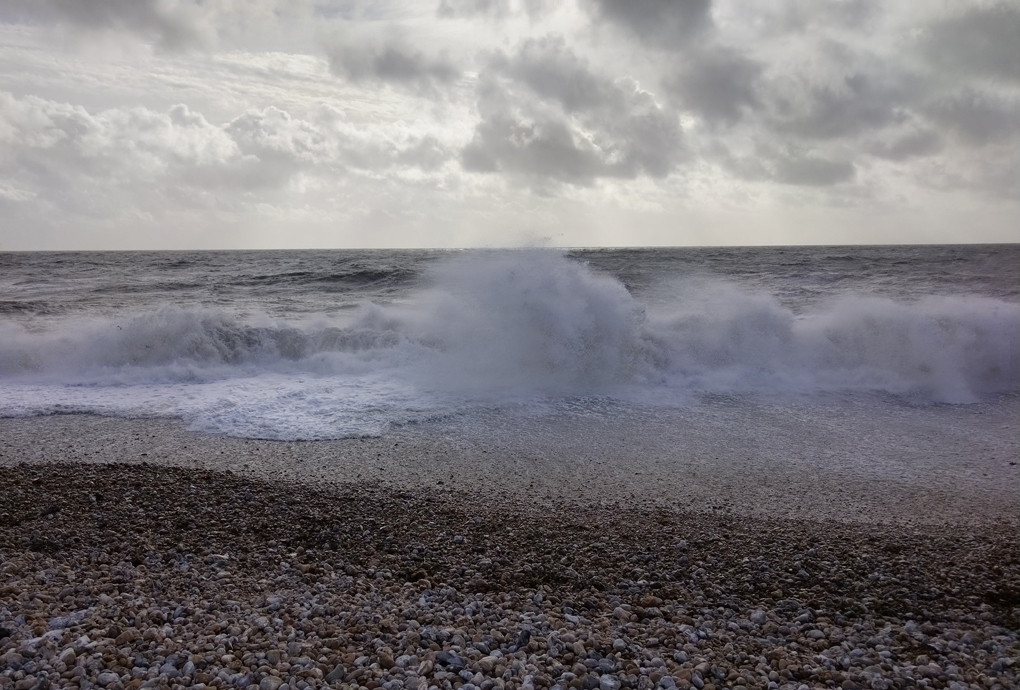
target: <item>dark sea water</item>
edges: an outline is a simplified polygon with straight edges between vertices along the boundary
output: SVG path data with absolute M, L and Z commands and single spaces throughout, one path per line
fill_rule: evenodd
M 497 434 L 501 419 L 641 414 L 645 419 L 703 405 L 790 406 L 820 405 L 880 420 L 899 410 L 929 406 L 1016 405 L 1020 343 L 1020 245 L 984 246 L 831 247 L 457 251 L 120 252 L 0 254 L 0 417 L 82 411 L 128 417 L 179 417 L 194 429 L 245 437 L 305 440 L 384 434 L 395 426 L 470 419 Z

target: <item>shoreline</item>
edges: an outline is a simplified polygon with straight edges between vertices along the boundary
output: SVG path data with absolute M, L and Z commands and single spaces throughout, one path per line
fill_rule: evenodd
M 1020 654 L 1020 559 L 1016 558 L 1017 529 L 1006 523 L 971 526 L 878 525 L 720 515 L 628 506 L 542 506 L 439 487 L 408 490 L 375 482 L 330 486 L 261 480 L 233 472 L 146 464 L 29 464 L 9 466 L 0 511 L 0 628 L 0 687 L 34 687 L 37 682 L 81 688 L 196 687 L 345 687 L 438 690 L 614 690 L 838 687 L 842 689 L 924 687 L 1011 688 Z
M 880 448 L 881 436 L 867 444 L 846 439 L 855 432 L 852 415 L 846 422 L 850 431 L 834 429 L 854 412 L 836 409 L 805 442 L 798 435 L 818 420 L 795 420 L 792 429 L 775 429 L 787 421 L 778 413 L 720 445 L 715 429 L 726 422 L 726 415 L 699 411 L 711 421 L 681 419 L 672 426 L 641 427 L 641 420 L 573 420 L 569 442 L 545 429 L 522 424 L 485 435 L 470 427 L 441 423 L 397 428 L 381 437 L 324 441 L 263 441 L 189 431 L 183 421 L 171 419 L 128 419 L 79 414 L 0 419 L 0 467 L 57 460 L 102 463 L 153 463 L 177 467 L 231 471 L 253 478 L 325 487 L 373 481 L 404 490 L 441 489 L 485 495 L 490 502 L 523 502 L 543 508 L 565 503 L 578 507 L 624 505 L 686 512 L 872 524 L 973 525 L 1003 521 L 1020 525 L 1020 466 L 1016 465 L 1017 440 L 981 444 L 983 430 L 1015 425 L 1016 400 L 997 406 L 971 406 L 962 413 L 951 409 L 951 422 L 969 433 L 935 450 L 922 444 L 924 433 L 940 422 L 938 408 L 901 420 L 905 426 L 923 418 L 926 425 L 908 429 L 891 449 Z M 840 433 L 847 450 L 838 455 L 825 445 L 826 434 Z M 786 438 L 765 449 L 754 438 L 763 433 L 786 433 Z M 531 433 L 535 436 L 519 443 L 518 434 Z M 893 422 L 882 433 L 892 435 Z

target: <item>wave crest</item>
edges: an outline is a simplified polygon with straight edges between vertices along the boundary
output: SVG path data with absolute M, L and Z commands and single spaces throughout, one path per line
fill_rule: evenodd
M 471 256 L 436 266 L 430 287 L 401 305 L 364 305 L 345 321 L 306 323 L 238 318 L 216 311 L 169 308 L 126 318 L 67 321 L 45 332 L 33 332 L 9 323 L 0 329 L 0 378 L 23 382 L 111 384 L 205 381 L 267 373 L 330 376 L 383 376 L 429 390 L 499 397 L 509 392 L 563 395 L 612 394 L 653 389 L 661 400 L 661 393 L 883 391 L 942 402 L 970 402 L 988 394 L 1017 392 L 1020 345 L 1020 306 L 994 299 L 973 297 L 929 297 L 912 303 L 870 296 L 847 296 L 806 314 L 796 314 L 770 295 L 749 293 L 723 282 L 681 282 L 669 308 L 652 310 L 636 300 L 617 279 L 593 272 L 585 265 L 550 252 L 513 252 Z

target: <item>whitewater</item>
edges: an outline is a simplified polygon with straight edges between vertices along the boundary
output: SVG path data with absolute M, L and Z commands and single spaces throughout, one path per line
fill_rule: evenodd
M 237 437 L 295 441 L 380 436 L 411 425 L 471 424 L 475 434 L 500 434 L 508 419 L 526 420 L 529 427 L 557 420 L 559 434 L 606 419 L 676 420 L 687 410 L 729 406 L 736 426 L 749 423 L 762 409 L 846 409 L 875 420 L 931 406 L 1016 405 L 1020 375 L 1020 252 L 1016 245 L 973 247 L 875 247 L 718 249 L 306 252 L 29 253 L 0 255 L 0 417 L 85 413 L 134 418 L 178 417 L 191 429 Z

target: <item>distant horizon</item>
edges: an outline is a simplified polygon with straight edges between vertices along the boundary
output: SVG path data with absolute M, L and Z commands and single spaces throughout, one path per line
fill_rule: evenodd
M 10 250 L 0 249 L 0 254 L 35 253 L 93 253 L 114 252 L 133 253 L 172 252 L 288 252 L 343 251 L 509 251 L 552 250 L 579 251 L 666 249 L 743 249 L 766 248 L 831 248 L 888 247 L 957 246 L 1020 246 L 1020 241 L 1003 241 L 999 242 L 936 242 L 848 244 L 773 244 L 721 245 L 617 245 L 587 246 L 476 246 L 454 247 L 424 246 L 414 247 L 298 247 L 258 248 L 181 248 L 125 249 L 22 249 Z

